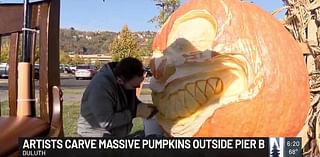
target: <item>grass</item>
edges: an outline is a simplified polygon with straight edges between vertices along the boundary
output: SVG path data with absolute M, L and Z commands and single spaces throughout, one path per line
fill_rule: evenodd
M 0 108 L 1 112 L 0 116 L 8 116 L 9 114 L 9 108 L 8 101 L 3 101 L 1 102 L 0 103 Z M 36 114 L 39 118 L 40 116 L 40 107 L 38 101 L 36 104 Z
M 81 89 L 75 88 L 76 89 L 69 88 L 65 88 L 63 89 L 62 90 L 64 95 L 67 94 L 77 94 L 82 95 L 84 91 L 84 89 L 80 88 Z
M 2 101 L 4 102 L 0 102 L 0 106 L 1 114 L 0 115 L 9 115 L 9 110 L 8 101 Z
M 79 116 L 80 110 L 80 103 L 79 101 L 75 101 L 71 102 L 70 101 L 63 104 L 63 119 L 64 135 L 67 137 L 73 137 L 77 136 L 77 129 L 76 131 L 77 125 L 77 120 Z
M 80 101 L 78 100 L 64 100 L 63 105 L 63 121 L 64 135 L 67 137 L 74 137 L 78 136 L 77 133 L 77 121 L 79 117 L 80 109 Z M 133 127 L 131 131 L 131 133 L 137 132 L 138 131 L 143 130 L 143 123 L 141 118 L 134 118 L 133 121 Z M 74 89 L 70 88 L 67 88 L 63 89 L 63 95 L 65 96 L 69 94 L 72 95 L 82 95 L 82 94 L 84 90 L 83 88 L 77 89 L 79 88 Z M 2 101 L 1 103 L 0 101 L 1 116 L 5 116 L 9 115 L 9 112 L 8 101 Z M 152 92 L 148 89 L 144 89 L 141 91 L 143 94 L 150 93 Z M 37 104 L 37 112 L 39 107 Z M 39 112 L 36 113 L 39 117 Z

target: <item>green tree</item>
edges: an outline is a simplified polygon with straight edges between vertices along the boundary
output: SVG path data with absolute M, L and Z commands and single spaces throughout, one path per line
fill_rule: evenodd
M 3 45 L 0 44 L 1 47 L 2 45 L 1 49 L 0 58 L 0 63 L 7 63 L 9 58 L 9 45 L 6 41 Z
M 280 151 L 275 144 L 274 144 L 272 148 L 272 151 L 271 156 L 274 157 L 279 157 L 280 153 Z
M 85 60 L 77 54 L 76 54 L 74 58 L 72 58 L 71 63 L 72 65 L 83 64 L 85 63 Z
M 156 24 L 156 26 L 160 28 L 165 22 L 168 18 L 180 5 L 180 0 L 154 0 L 155 3 L 160 9 L 159 15 L 154 17 L 149 21 Z
M 150 40 L 145 41 L 145 46 L 141 48 L 141 50 L 144 56 L 152 56 L 153 49 L 152 51 L 152 49 L 153 39 L 148 39 Z
M 85 60 L 85 64 L 91 64 L 92 62 L 90 58 L 89 58 Z
M 36 47 L 35 52 L 35 56 L 34 57 L 35 63 L 39 63 L 40 61 L 40 51 L 39 47 Z
M 60 50 L 60 63 L 63 64 L 70 64 L 72 61 L 71 57 L 62 50 Z
M 102 64 L 101 61 L 97 60 L 95 60 L 95 66 L 99 69 L 100 68 Z
M 138 41 L 135 37 L 133 33 L 131 32 L 130 31 L 127 25 L 125 25 L 122 29 L 122 30 L 116 38 L 114 38 L 114 39 L 110 46 L 110 50 L 112 54 L 112 58 L 114 61 L 118 61 L 126 57 L 135 57 L 141 59 L 143 54 L 141 52 L 139 48 Z

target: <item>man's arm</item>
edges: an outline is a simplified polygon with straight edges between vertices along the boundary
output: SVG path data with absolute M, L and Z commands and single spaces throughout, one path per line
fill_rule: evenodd
M 96 86 L 94 90 L 91 90 L 90 94 L 88 98 L 88 103 L 93 106 L 91 106 L 91 110 L 99 124 L 101 128 L 105 128 L 109 130 L 125 125 L 128 125 L 132 120 L 132 116 L 130 110 L 127 109 L 120 112 L 115 112 L 114 107 L 120 102 L 117 102 L 110 92 L 103 88 L 103 86 Z

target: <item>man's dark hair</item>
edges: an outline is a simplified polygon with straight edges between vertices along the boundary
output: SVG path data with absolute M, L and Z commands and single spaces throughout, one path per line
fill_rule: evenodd
M 115 69 L 115 75 L 124 78 L 125 80 L 129 80 L 135 77 L 136 76 L 141 77 L 139 76 L 143 76 L 144 70 L 144 69 L 143 65 L 141 61 L 135 58 L 131 57 L 126 57 L 128 58 L 123 58 L 117 65 Z

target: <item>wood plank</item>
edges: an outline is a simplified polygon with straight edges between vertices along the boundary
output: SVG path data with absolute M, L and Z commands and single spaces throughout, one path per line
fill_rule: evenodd
M 22 31 L 23 23 L 23 4 L 1 4 L 0 7 L 0 15 L 4 15 L 6 16 L 1 16 L 0 21 L 0 34 L 10 34 L 10 33 Z M 32 4 L 32 19 L 31 26 L 32 28 L 36 28 L 38 25 L 37 26 L 38 20 L 38 10 L 39 6 L 43 3 L 46 3 L 39 1 L 41 2 L 30 3 L 31 6 Z
M 1 16 L 0 21 L 0 34 L 9 33 L 14 32 L 21 31 L 23 24 L 23 5 L 0 5 L 0 15 L 4 15 L 6 16 Z
M 9 105 L 10 111 L 9 115 L 12 116 L 16 116 L 17 112 L 17 90 L 18 92 L 17 83 L 17 69 L 18 55 L 18 51 L 19 33 L 13 33 L 11 36 L 10 42 L 9 59 L 9 68 L 8 87 L 9 91 L 8 89 L 9 100 Z
M 0 56 L 1 58 L 1 53 L 2 41 L 2 36 L 0 34 Z M 0 118 L 1 116 L 1 105 L 0 107 Z
M 1 53 L 2 43 L 2 36 L 0 34 L 0 55 L 1 57 Z M 1 116 L 1 111 L 0 114 Z M 0 107 L 0 109 L 1 109 L 1 108 Z
M 60 22 L 60 1 L 56 0 L 50 2 L 49 16 L 50 22 L 49 20 L 48 31 L 49 29 L 48 36 L 48 59 L 49 57 L 48 64 L 48 72 L 49 76 L 47 77 L 51 78 L 48 80 L 50 93 L 49 94 L 49 100 L 50 100 L 49 104 L 52 104 L 53 97 L 52 96 L 52 86 L 56 86 L 60 87 L 60 80 L 59 59 L 59 42 Z
M 36 98 L 35 93 L 35 63 L 36 57 L 37 39 L 37 32 L 33 32 L 32 35 L 32 39 L 31 56 L 30 61 L 32 66 L 31 71 L 31 98 L 34 99 Z M 39 26 L 39 10 L 41 5 L 37 5 L 36 7 L 32 7 L 32 20 L 31 25 L 34 26 Z M 33 103 L 35 104 L 38 102 L 36 101 Z M 40 108 L 39 109 L 40 111 Z
M 39 12 L 40 4 L 33 4 L 32 7 L 32 12 L 31 10 L 32 14 L 31 25 L 32 28 L 37 28 L 35 27 L 39 26 Z
M 48 92 L 49 94 L 48 85 L 48 43 L 47 26 L 48 24 L 46 19 L 48 18 L 48 6 L 47 4 L 43 4 L 40 8 L 39 26 L 40 30 L 39 42 L 40 58 L 39 86 L 40 100 L 40 118 L 44 120 L 49 123 L 50 122 L 49 107 L 49 101 Z
M 49 115 L 52 119 L 51 120 L 52 125 L 51 123 L 52 128 L 55 128 L 55 133 L 51 135 L 62 136 L 63 136 L 63 119 L 62 115 L 63 111 L 63 108 L 62 99 L 59 104 L 59 109 L 58 111 L 56 107 L 54 107 L 54 92 L 53 88 L 56 87 L 60 87 L 60 81 L 59 58 L 59 46 L 60 18 L 60 0 L 55 0 L 48 2 L 50 3 L 49 14 L 49 23 L 47 31 L 49 29 L 48 36 L 48 76 L 50 79 L 48 80 L 49 94 Z M 56 99 L 59 93 L 60 96 L 60 90 L 56 91 Z M 62 92 L 61 94 L 61 99 L 62 97 Z
M 35 79 L 34 75 L 35 75 L 34 68 L 35 64 L 35 57 L 36 41 L 36 32 L 33 32 L 32 34 L 32 38 L 31 55 L 30 59 L 31 65 L 31 72 L 30 87 L 31 87 L 30 89 L 30 93 L 31 99 L 34 99 L 35 100 Z M 32 101 L 31 100 L 31 105 L 34 111 L 36 111 L 36 101 Z M 34 112 L 35 114 L 37 113 L 35 112 Z

